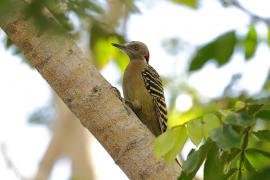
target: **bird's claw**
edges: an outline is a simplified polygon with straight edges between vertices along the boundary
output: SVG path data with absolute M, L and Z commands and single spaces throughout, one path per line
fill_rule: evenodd
M 132 110 L 134 111 L 138 111 L 142 108 L 141 107 L 137 102 L 130 101 L 126 99 L 121 97 L 121 93 L 119 91 L 116 87 L 112 86 L 112 88 L 115 94 L 120 100 L 121 101 Z
M 132 102 L 127 100 L 123 98 L 123 102 L 132 109 L 133 109 L 133 105 Z
M 121 93 L 120 92 L 116 87 L 112 86 L 112 88 L 117 97 L 119 98 L 121 102 L 128 106 L 132 109 L 133 107 L 132 102 L 129 101 L 124 98 L 121 97 Z
M 141 110 L 141 108 L 140 104 L 136 101 L 131 101 L 124 99 L 125 104 L 130 107 L 133 111 L 137 112 Z

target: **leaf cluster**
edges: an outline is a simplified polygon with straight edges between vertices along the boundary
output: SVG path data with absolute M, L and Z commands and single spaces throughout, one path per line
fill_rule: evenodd
M 84 39 L 83 43 L 88 45 L 88 47 L 92 53 L 94 62 L 98 68 L 102 68 L 112 60 L 116 58 L 115 63 L 122 73 L 127 63 L 127 60 L 121 52 L 111 46 L 111 42 L 120 43 L 126 43 L 125 34 L 117 32 L 118 26 L 110 26 L 109 22 L 107 21 L 109 2 L 102 3 L 98 1 L 80 0 L 33 0 L 25 6 L 24 10 L 25 18 L 31 18 L 36 24 L 41 34 L 49 28 L 53 31 L 62 33 L 66 33 L 74 38 L 75 40 Z M 127 13 L 138 12 L 138 10 L 133 1 L 129 0 L 124 0 L 121 5 L 126 7 Z M 7 37 L 4 39 L 6 48 L 10 48 L 15 49 L 15 55 L 21 55 L 25 62 L 29 62 L 13 44 L 13 42 Z M 0 11 L 0 15 L 6 13 L 4 9 L 12 9 L 12 4 L 7 0 L 2 0 L 0 3 L 0 10 L 3 9 L 3 11 Z
M 164 158 L 168 163 L 172 163 L 175 157 L 182 149 L 188 138 L 198 148 L 190 150 L 186 160 L 183 164 L 183 170 L 179 179 L 184 180 L 193 179 L 200 167 L 204 164 L 204 180 L 219 179 L 249 179 L 255 176 L 260 176 L 260 172 L 270 176 L 263 169 L 270 167 L 270 131 L 268 128 L 270 125 L 270 109 L 269 100 L 247 100 L 246 102 L 236 101 L 234 108 L 223 110 L 218 110 L 214 112 L 206 114 L 200 117 L 183 123 L 183 124 L 174 126 L 156 139 L 155 144 L 154 153 L 156 158 Z
M 194 71 L 198 70 L 204 66 L 207 62 L 211 60 L 215 61 L 218 65 L 219 66 L 221 66 L 227 63 L 228 63 L 236 49 L 242 49 L 244 54 L 245 59 L 248 60 L 252 58 L 255 54 L 260 41 L 258 35 L 256 28 L 254 24 L 251 24 L 245 36 L 243 37 L 238 36 L 235 30 L 230 31 L 223 34 L 219 36 L 210 42 L 198 48 L 191 59 L 191 61 L 189 67 L 189 71 Z M 270 32 L 270 28 L 269 27 L 268 34 L 268 40 L 267 40 L 270 47 L 270 40 L 269 36 Z

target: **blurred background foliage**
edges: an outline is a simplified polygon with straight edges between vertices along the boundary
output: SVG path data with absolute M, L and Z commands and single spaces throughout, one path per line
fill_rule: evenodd
M 184 81 L 179 80 L 175 73 L 169 76 L 162 77 L 166 91 L 169 95 L 168 105 L 169 113 L 168 131 L 155 140 L 154 154 L 156 158 L 164 158 L 168 163 L 172 163 L 176 155 L 181 152 L 189 140 L 198 148 L 191 149 L 186 158 L 182 153 L 182 159 L 186 159 L 183 163 L 183 172 L 178 179 L 192 179 L 204 162 L 204 179 L 251 179 L 270 176 L 270 112 L 269 93 L 270 85 L 269 76 L 259 94 L 251 95 L 245 92 L 235 92 L 234 86 L 241 78 L 241 74 L 232 75 L 230 82 L 224 90 L 223 94 L 216 98 L 204 100 L 198 92 Z M 125 8 L 125 14 L 117 26 L 104 20 L 108 9 L 108 1 L 70 0 L 32 0 L 26 9 L 27 15 L 33 17 L 41 28 L 52 28 L 56 25 L 48 26 L 49 20 L 44 15 L 45 8 L 58 23 L 57 27 L 77 40 L 83 39 L 89 52 L 97 67 L 101 69 L 112 61 L 119 69 L 122 74 L 129 60 L 125 55 L 111 46 L 111 42 L 120 43 L 127 43 L 125 28 L 129 15 L 133 13 L 140 13 L 140 9 L 136 5 L 136 1 L 128 0 L 121 0 Z M 263 43 L 270 45 L 270 19 L 258 16 L 242 6 L 237 0 L 218 0 L 225 8 L 232 7 L 237 8 L 250 16 L 250 23 L 246 32 L 240 33 L 238 29 L 233 29 L 220 35 L 204 44 L 198 44 L 190 57 L 188 67 L 185 73 L 187 77 L 204 68 L 205 63 L 214 62 L 219 68 L 230 62 L 232 56 L 236 53 L 241 53 L 244 59 L 248 61 L 253 58 L 259 45 Z M 45 107 L 33 113 L 28 123 L 40 123 L 45 124 L 51 119 L 53 112 L 51 108 Z M 186 44 L 177 38 L 163 40 L 162 47 L 174 57 Z M 201 0 L 171 0 L 175 5 L 184 6 L 195 11 L 200 8 Z M 183 112 L 176 108 L 177 100 L 181 94 L 186 94 L 191 100 L 191 107 Z M 263 23 L 268 29 L 268 34 L 260 34 L 257 30 L 257 23 Z M 9 4 L 9 0 L 0 0 L 0 15 L 5 12 Z M 5 42 L 6 48 L 13 48 L 15 54 L 20 54 L 19 50 L 15 48 L 10 39 L 6 37 Z M 23 58 L 27 64 L 27 59 Z

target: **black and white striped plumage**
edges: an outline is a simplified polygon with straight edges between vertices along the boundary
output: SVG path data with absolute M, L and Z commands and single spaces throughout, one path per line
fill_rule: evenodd
M 142 75 L 147 91 L 149 92 L 152 97 L 153 101 L 154 109 L 158 118 L 159 123 L 160 127 L 162 133 L 166 131 L 167 125 L 167 111 L 166 104 L 164 96 L 164 92 L 161 80 L 159 75 L 155 69 L 149 65 L 147 65 L 149 66 L 142 71 Z

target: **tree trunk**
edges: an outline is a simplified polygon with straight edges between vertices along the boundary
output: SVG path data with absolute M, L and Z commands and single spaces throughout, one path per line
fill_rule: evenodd
M 94 135 L 129 178 L 134 179 L 175 179 L 179 174 L 179 169 L 177 165 L 169 166 L 162 160 L 156 161 L 153 156 L 153 145 L 154 137 L 150 132 L 139 120 L 132 111 L 119 100 L 111 85 L 101 76 L 95 66 L 90 64 L 88 60 L 70 38 L 62 33 L 54 32 L 54 28 L 42 30 L 37 27 L 31 17 L 26 17 L 22 10 L 26 5 L 25 1 L 17 0 L 9 0 L 11 3 L 9 10 L 4 16 L 0 17 L 0 26 L 15 44 L 25 55 L 32 64 L 40 73 L 43 77 L 57 93 L 68 107 L 74 113 L 84 126 Z
M 37 180 L 47 180 L 55 163 L 59 158 L 64 157 L 68 158 L 71 162 L 72 166 L 72 179 L 78 179 L 82 180 L 91 179 L 95 179 L 95 174 L 94 167 L 92 163 L 92 158 L 90 155 L 90 143 L 92 138 L 93 138 L 91 134 L 86 132 L 86 129 L 81 125 L 77 119 L 56 94 L 54 93 L 53 97 L 57 112 L 57 116 L 53 123 L 52 128 L 52 138 L 44 155 L 40 163 L 39 168 L 36 175 L 34 179 Z

